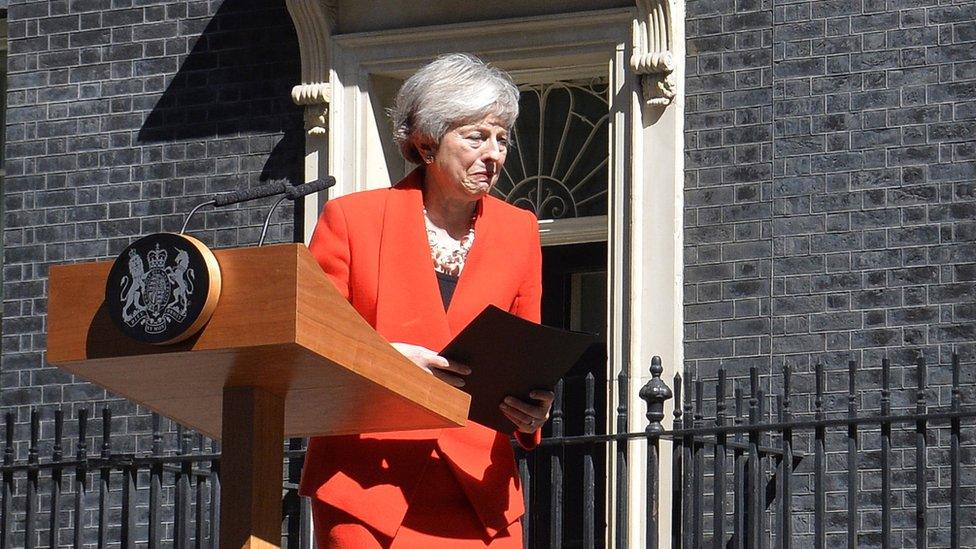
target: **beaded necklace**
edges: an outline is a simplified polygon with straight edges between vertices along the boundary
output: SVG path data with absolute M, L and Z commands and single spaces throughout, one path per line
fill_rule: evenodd
M 432 260 L 436 271 L 451 276 L 459 276 L 464 266 L 467 255 L 473 244 L 475 233 L 474 229 L 475 215 L 471 219 L 471 225 L 467 233 L 458 241 L 451 238 L 444 238 L 439 236 L 439 229 L 431 222 L 426 208 L 424 208 L 424 218 Z

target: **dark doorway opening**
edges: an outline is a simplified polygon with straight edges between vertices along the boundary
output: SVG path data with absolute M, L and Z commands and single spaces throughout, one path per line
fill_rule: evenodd
M 592 512 L 594 517 L 596 546 L 603 547 L 605 534 L 606 466 L 605 445 L 552 446 L 529 453 L 528 466 L 531 478 L 529 489 L 530 505 L 529 538 L 531 547 L 551 547 L 554 527 L 561 531 L 562 547 L 584 547 L 584 514 Z M 605 341 L 607 328 L 607 242 L 588 243 L 543 247 L 543 285 L 542 318 L 544 324 L 574 330 L 599 334 Z M 584 435 L 589 407 L 596 434 L 606 434 L 607 421 L 608 369 L 604 351 L 581 361 L 563 380 L 563 396 L 561 414 L 563 436 Z M 593 500 L 588 502 L 584 494 L 584 459 L 593 459 L 595 487 Z M 592 406 L 588 406 L 586 395 L 586 378 L 589 373 L 594 377 Z M 561 501 L 554 501 L 553 488 L 558 481 L 553 478 L 554 469 L 561 478 Z M 543 437 L 553 437 L 554 424 L 551 420 L 544 429 Z M 559 506 L 561 513 L 553 512 Z

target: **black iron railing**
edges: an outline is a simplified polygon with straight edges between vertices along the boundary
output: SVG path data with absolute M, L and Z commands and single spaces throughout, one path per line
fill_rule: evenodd
M 948 536 L 931 545 L 963 547 L 964 511 L 972 513 L 976 504 L 963 498 L 963 422 L 976 417 L 976 409 L 963 407 L 963 387 L 959 358 L 952 357 L 947 406 L 932 406 L 927 399 L 929 369 L 921 359 L 915 366 L 914 399 L 905 388 L 892 388 L 890 363 L 882 361 L 880 386 L 857 388 L 857 364 L 847 364 L 847 394 L 827 393 L 824 366 L 812 369 L 814 391 L 808 396 L 793 391 L 798 373 L 784 366 L 777 396 L 771 399 L 762 387 L 774 387 L 773 376 L 761 376 L 754 368 L 744 384 L 730 383 L 723 369 L 714 380 L 686 380 L 676 375 L 672 390 L 661 378 L 663 368 L 659 357 L 651 361 L 651 379 L 638 393 L 646 408 L 647 427 L 641 432 L 628 432 L 630 380 L 623 374 L 616 379 L 618 405 L 612 422 L 598 416 L 596 404 L 599 381 L 590 375 L 580 379 L 585 394 L 583 415 L 563 409 L 568 380 L 557 385 L 551 424 L 539 449 L 517 455 L 528 511 L 523 520 L 526 547 L 635 547 L 638 541 L 629 538 L 628 484 L 635 473 L 646 483 L 646 500 L 640 514 L 647 547 L 657 547 L 662 525 L 658 497 L 662 451 L 671 452 L 671 547 L 759 548 L 768 547 L 894 546 L 895 535 L 910 530 L 914 546 L 926 548 L 931 528 L 927 496 L 932 485 L 927 473 L 932 426 L 948 429 L 948 502 L 951 518 Z M 16 437 L 14 414 L 6 414 L 0 488 L 0 549 L 45 546 L 135 546 L 214 547 L 218 546 L 220 489 L 219 448 L 213 441 L 154 416 L 147 450 L 121 452 L 113 444 L 112 411 L 102 409 L 100 439 L 89 433 L 88 410 L 82 408 L 70 423 L 60 411 L 31 410 L 28 436 Z M 311 548 L 308 505 L 295 492 L 305 447 L 301 440 L 290 440 L 286 454 L 286 479 L 283 489 L 283 546 Z M 893 526 L 894 507 L 892 501 L 895 474 L 914 483 L 914 524 Z M 908 427 L 914 453 L 906 464 L 892 427 Z M 632 441 L 646 441 L 646 466 L 634 467 L 629 458 Z M 873 479 L 878 497 L 862 507 L 863 475 Z M 663 428 L 665 402 L 674 396 L 673 429 Z M 810 532 L 793 532 L 798 514 L 809 515 Z M 876 527 L 862 517 L 876 501 L 879 518 Z M 864 435 L 880 438 L 877 451 L 861 445 Z M 847 498 L 840 510 L 827 504 L 827 495 Z M 859 403 L 865 399 L 878 401 L 871 415 Z M 914 407 L 893 408 L 893 394 Z M 797 411 L 799 401 L 812 397 L 810 409 Z M 567 417 L 582 417 L 582 425 L 566 425 Z M 74 441 L 74 453 L 69 456 L 65 440 Z M 613 422 L 618 433 L 600 432 Z M 845 517 L 844 531 L 838 531 L 839 516 Z M 838 490 L 838 475 L 847 485 Z M 25 439 L 26 452 L 16 442 Z
M 526 547 L 633 547 L 637 541 L 628 538 L 629 509 L 628 484 L 635 469 L 630 466 L 628 441 L 647 440 L 647 461 L 643 470 L 636 468 L 637 474 L 646 474 L 644 510 L 641 514 L 648 547 L 658 547 L 659 519 L 660 452 L 662 439 L 675 439 L 672 478 L 679 503 L 681 491 L 702 493 L 703 479 L 684 463 L 701 463 L 701 451 L 708 442 L 697 440 L 692 433 L 685 434 L 678 430 L 666 430 L 662 424 L 665 402 L 675 395 L 662 379 L 663 367 L 660 357 L 653 357 L 650 369 L 651 379 L 640 389 L 639 396 L 645 405 L 647 423 L 644 431 L 628 432 L 630 379 L 624 372 L 617 376 L 616 433 L 596 434 L 594 377 L 588 374 L 584 379 L 586 393 L 583 435 L 565 436 L 563 423 L 562 396 L 565 389 L 565 380 L 557 384 L 549 436 L 543 438 L 540 447 L 531 452 L 517 451 L 528 512 L 523 521 Z M 566 482 L 565 450 L 582 446 L 582 483 L 578 487 Z M 603 497 L 609 499 L 611 481 L 613 485 L 613 540 L 607 540 L 607 524 L 603 521 L 605 513 L 597 512 Z M 614 479 L 592 474 L 593 465 L 611 449 L 614 454 Z M 683 510 L 672 502 L 674 528 L 680 531 L 682 516 L 702 516 L 700 511 L 689 498 Z M 692 416 L 692 404 L 690 400 L 685 403 L 685 413 L 679 405 L 676 410 L 676 425 L 682 425 L 682 415 L 688 418 L 688 428 L 702 427 L 701 411 Z M 781 458 L 784 449 L 761 444 L 755 449 L 762 458 Z M 576 490 L 583 493 L 576 508 L 567 508 L 566 490 Z M 728 440 L 725 445 L 740 455 L 750 448 L 747 442 Z M 534 486 L 541 482 L 546 484 L 548 495 L 529 501 Z M 539 462 L 548 463 L 540 479 L 529 471 L 538 468 Z M 681 401 L 681 377 L 676 375 L 677 402 Z
M 174 430 L 163 430 L 162 424 L 169 421 L 153 414 L 150 450 L 143 452 L 119 452 L 113 445 L 112 409 L 107 406 L 101 410 L 100 446 L 94 446 L 95 437 L 89 433 L 89 410 L 81 408 L 70 426 L 75 444 L 74 456 L 65 455 L 65 419 L 61 410 L 55 410 L 46 418 L 40 409 L 31 410 L 26 459 L 15 460 L 15 415 L 9 412 L 5 417 L 0 512 L 0 548 L 83 546 L 106 547 L 110 545 L 159 547 L 164 545 L 179 548 L 219 546 L 220 502 L 219 448 L 217 442 L 177 425 Z M 303 451 L 295 452 L 293 440 L 285 461 L 290 473 L 283 490 L 292 497 L 284 497 L 285 538 L 287 547 L 310 547 L 311 543 L 298 525 L 307 514 L 294 491 Z M 41 456 L 42 447 L 39 441 L 42 419 L 53 422 L 53 444 L 46 447 L 50 455 Z
M 845 407 L 827 410 L 826 399 L 839 396 L 826 391 L 824 365 L 814 366 L 812 394 L 798 395 L 793 392 L 794 371 L 786 365 L 779 376 L 763 376 L 764 382 L 782 381 L 782 388 L 773 399 L 761 388 L 759 372 L 753 367 L 747 379 L 748 388 L 738 385 L 729 390 L 726 370 L 719 370 L 708 399 L 703 379 L 684 380 L 675 375 L 673 391 L 661 380 L 662 365 L 657 357 L 651 362 L 651 379 L 640 391 L 648 420 L 645 432 L 627 432 L 629 380 L 623 375 L 618 378 L 617 434 L 596 434 L 590 421 L 581 436 L 564 436 L 559 398 L 564 385 L 558 385 L 551 434 L 536 451 L 519 457 L 527 495 L 538 482 L 548 483 L 548 500 L 535 499 L 525 520 L 526 547 L 633 547 L 636 540 L 628 540 L 627 482 L 634 469 L 628 463 L 628 440 L 647 440 L 645 507 L 641 513 L 647 547 L 657 547 L 661 527 L 658 501 L 662 440 L 671 445 L 671 547 L 757 548 L 776 547 L 895 546 L 899 533 L 917 547 L 928 547 L 931 537 L 928 498 L 933 485 L 926 474 L 932 427 L 948 427 L 948 503 L 951 519 L 946 537 L 931 544 L 946 547 L 963 547 L 963 509 L 963 487 L 962 421 L 976 417 L 976 408 L 963 408 L 963 388 L 959 358 L 953 354 L 950 365 L 949 406 L 929 406 L 928 368 L 921 358 L 913 365 L 916 386 L 892 388 L 890 362 L 882 360 L 880 386 L 857 388 L 857 363 L 847 363 Z M 615 452 L 614 538 L 607 541 L 596 504 L 610 493 L 604 484 L 612 481 L 587 474 L 591 463 L 605 453 L 609 443 Z M 914 484 L 914 521 L 893 531 L 892 518 L 896 511 L 892 477 L 896 474 Z M 582 487 L 564 486 L 565 469 L 562 450 L 576 446 L 587 447 Z M 910 460 L 894 463 L 893 428 L 900 426 L 910 428 L 913 445 Z M 881 524 L 874 526 L 865 514 L 876 510 L 861 508 L 863 477 L 880 485 L 872 490 Z M 576 509 L 565 508 L 566 490 L 583 490 L 582 506 Z M 894 413 L 892 406 L 893 390 L 906 402 L 914 391 L 914 407 Z M 674 396 L 673 429 L 663 429 L 664 402 Z M 813 485 L 802 484 L 802 494 L 797 494 L 799 465 L 809 467 Z M 847 498 L 842 502 L 843 529 L 838 529 L 837 504 L 828 509 L 827 495 Z M 792 527 L 797 514 L 809 514 L 810 532 L 795 532 Z M 879 449 L 864 449 L 858 442 L 867 431 L 880 438 Z M 860 400 L 880 396 L 875 413 L 867 414 L 857 406 Z M 812 397 L 812 409 L 799 414 L 793 405 L 797 397 Z M 837 458 L 841 458 L 844 490 L 828 486 L 828 473 L 837 485 Z M 531 476 L 529 461 L 551 463 L 550 470 Z M 587 391 L 587 411 L 592 405 L 592 392 Z M 863 464 L 865 454 L 872 457 L 870 468 Z M 969 513 L 976 510 L 976 503 L 967 500 Z M 713 413 L 706 419 L 706 398 Z M 775 410 L 766 410 L 767 402 L 775 402 Z M 812 512 L 807 512 L 806 500 L 812 500 Z M 901 449 L 896 457 L 910 455 Z M 584 526 L 573 530 L 574 521 Z M 828 457 L 835 465 L 828 469 Z
M 682 380 L 675 377 L 676 400 L 683 402 L 683 410 L 675 407 L 674 424 L 679 427 L 661 435 L 674 441 L 675 492 L 673 504 L 683 509 L 672 529 L 672 547 L 788 547 L 792 546 L 833 547 L 844 544 L 852 548 L 867 544 L 884 547 L 902 545 L 892 527 L 892 518 L 898 508 L 893 504 L 893 474 L 913 483 L 913 521 L 903 521 L 899 528 L 918 547 L 927 547 L 932 539 L 929 517 L 930 471 L 927 463 L 933 426 L 948 426 L 948 461 L 948 506 L 951 518 L 946 540 L 937 542 L 938 546 L 962 547 L 962 459 L 963 420 L 976 417 L 976 409 L 962 407 L 961 369 L 958 356 L 953 355 L 949 366 L 951 379 L 949 406 L 929 406 L 928 366 L 920 357 L 914 366 L 914 407 L 897 414 L 892 411 L 891 365 L 887 359 L 881 361 L 881 385 L 859 392 L 856 382 L 858 366 L 852 360 L 846 368 L 847 386 L 846 407 L 828 411 L 824 365 L 816 364 L 813 374 L 815 385 L 812 415 L 800 417 L 793 412 L 792 369 L 786 365 L 782 371 L 782 391 L 776 397 L 775 419 L 763 422 L 765 398 L 756 369 L 750 371 L 748 396 L 739 387 L 734 390 L 736 418 L 728 422 L 725 372 L 720 370 L 715 387 L 715 414 L 707 426 L 703 416 L 703 381 L 685 382 L 685 387 L 694 387 L 694 394 L 680 398 Z M 795 492 L 800 454 L 794 445 L 798 437 L 810 438 L 813 485 L 806 493 L 813 498 L 811 535 L 801 539 L 792 528 L 799 503 Z M 879 475 L 877 495 L 880 525 L 865 524 L 861 512 L 862 477 L 872 480 Z M 899 426 L 907 428 L 904 439 L 912 439 L 911 451 L 900 450 L 898 466 L 894 465 L 893 428 Z M 837 515 L 828 521 L 827 495 L 846 498 L 841 507 L 845 522 L 842 530 L 830 527 L 839 523 Z M 868 415 L 857 405 L 864 393 L 880 392 L 878 412 Z M 861 435 L 878 430 L 881 448 L 869 451 L 860 447 Z M 705 447 L 712 447 L 711 491 L 703 487 Z M 712 499 L 711 523 L 705 520 L 704 499 Z M 828 473 L 832 473 L 844 488 L 828 487 Z M 728 490 L 727 464 L 733 465 L 732 490 Z M 775 452 L 763 452 L 763 440 L 771 439 Z M 862 462 L 867 453 L 878 459 L 867 468 Z M 836 456 L 835 466 L 828 469 L 828 457 Z M 843 462 L 839 481 L 837 464 Z M 903 397 L 912 390 L 899 389 Z

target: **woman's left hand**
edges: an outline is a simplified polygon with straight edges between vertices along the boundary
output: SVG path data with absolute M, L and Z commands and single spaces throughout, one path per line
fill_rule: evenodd
M 554 392 L 541 390 L 533 390 L 529 396 L 536 403 L 530 403 L 511 396 L 506 397 L 499 406 L 502 413 L 512 421 L 518 431 L 525 433 L 533 433 L 539 429 L 549 417 L 549 413 L 554 399 Z

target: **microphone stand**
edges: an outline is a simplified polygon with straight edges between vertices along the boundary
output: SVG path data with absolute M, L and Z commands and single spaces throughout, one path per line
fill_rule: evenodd
M 279 198 L 272 206 L 264 222 L 258 245 L 262 246 L 266 238 L 271 218 L 278 205 L 286 199 L 294 201 L 307 195 L 315 193 L 330 188 L 336 184 L 335 178 L 331 176 L 327 176 L 326 178 L 303 184 L 285 188 L 285 195 Z
M 278 205 L 289 197 L 286 195 L 280 197 L 275 201 L 270 210 L 264 221 L 259 241 L 257 246 L 262 246 L 264 243 L 272 216 Z
M 193 207 L 186 217 L 179 233 L 181 235 L 185 234 L 188 224 L 192 216 L 201 208 L 205 206 L 217 204 L 215 200 L 210 200 L 201 203 Z
M 210 200 L 205 201 L 193 207 L 186 217 L 180 231 L 181 236 L 186 232 L 190 219 L 200 208 L 210 205 L 220 207 L 228 205 L 257 199 L 282 194 L 286 192 L 286 186 L 284 181 L 276 181 L 252 188 L 240 190 L 213 196 Z

